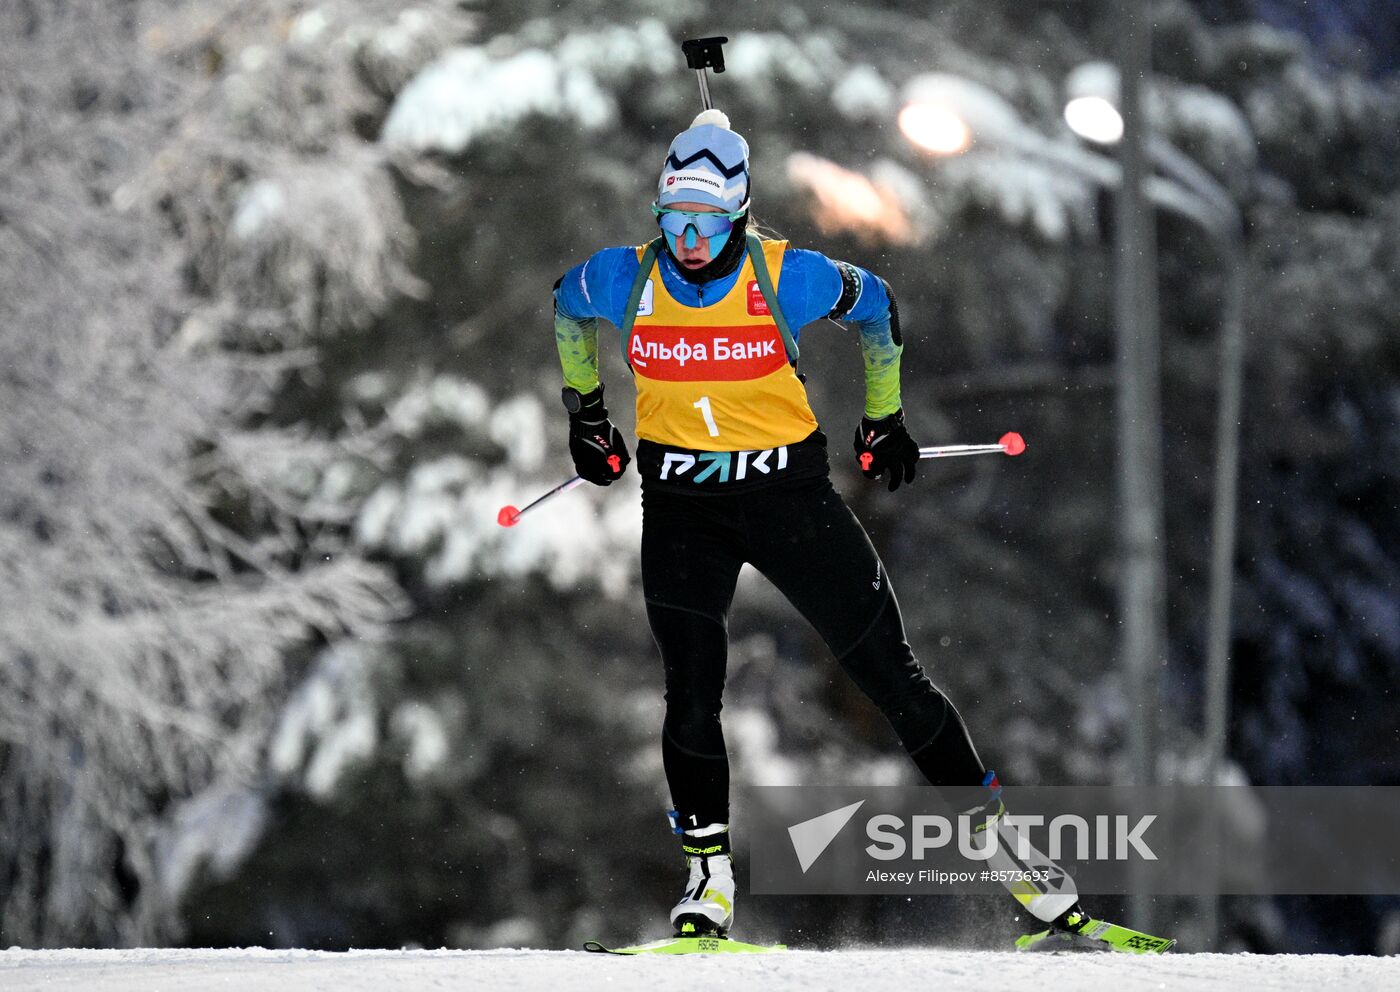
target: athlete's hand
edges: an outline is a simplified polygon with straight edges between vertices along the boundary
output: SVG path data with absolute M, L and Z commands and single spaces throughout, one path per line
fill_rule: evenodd
M 564 392 L 564 403 L 569 412 L 569 448 L 577 473 L 588 482 L 602 486 L 609 485 L 623 474 L 631 459 L 621 434 L 608 418 L 608 412 L 603 401 L 603 388 L 601 384 L 595 391 L 584 395 L 567 388 Z
M 888 472 L 888 490 L 894 492 L 902 482 L 912 484 L 920 456 L 918 445 L 906 429 L 902 409 L 893 414 L 877 420 L 862 419 L 855 435 L 855 450 L 858 462 L 865 478 L 875 480 Z

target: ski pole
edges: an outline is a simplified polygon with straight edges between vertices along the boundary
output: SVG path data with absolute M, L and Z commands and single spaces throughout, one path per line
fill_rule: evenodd
M 1026 445 L 1020 434 L 1015 432 L 1007 432 L 994 444 L 977 444 L 924 447 L 919 449 L 921 459 L 1000 453 L 1010 456 L 1017 456 L 1025 451 Z
M 940 458 L 999 453 L 1014 456 L 1021 454 L 1027 447 L 1020 434 L 1015 432 L 1007 432 L 994 444 L 975 444 L 920 447 L 919 452 L 920 459 Z M 864 451 L 859 457 L 861 468 L 868 471 L 873 461 L 873 453 Z
M 497 520 L 498 524 L 503 527 L 511 527 L 516 525 L 523 514 L 556 496 L 566 492 L 574 488 L 584 481 L 581 476 L 576 475 L 535 500 L 522 509 L 518 509 L 512 505 L 503 506 L 498 513 Z
M 696 71 L 702 100 L 703 110 L 713 109 L 708 87 L 706 68 L 713 68 L 716 73 L 724 72 L 725 68 L 722 45 L 728 41 L 727 37 L 709 37 L 682 41 L 682 50 L 686 57 L 688 66 Z

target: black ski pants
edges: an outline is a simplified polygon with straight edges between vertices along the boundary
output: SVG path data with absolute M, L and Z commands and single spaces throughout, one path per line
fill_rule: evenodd
M 934 786 L 978 786 L 986 773 L 957 710 L 923 672 L 906 639 L 898 603 L 887 574 L 865 531 L 826 477 L 788 481 L 747 493 L 714 495 L 643 490 L 642 580 L 649 621 L 665 667 L 666 710 L 663 728 L 663 761 L 673 802 L 685 827 L 728 822 L 729 769 L 720 717 L 727 653 L 727 618 L 740 568 L 746 561 L 772 582 L 816 629 L 846 673 L 884 714 L 925 778 Z

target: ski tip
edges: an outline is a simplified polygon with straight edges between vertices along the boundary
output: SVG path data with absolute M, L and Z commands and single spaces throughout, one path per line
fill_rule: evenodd
M 1036 933 L 1023 935 L 1017 938 L 1014 943 L 1018 951 L 1025 951 L 1031 949 L 1050 936 L 1051 931 L 1046 930 Z

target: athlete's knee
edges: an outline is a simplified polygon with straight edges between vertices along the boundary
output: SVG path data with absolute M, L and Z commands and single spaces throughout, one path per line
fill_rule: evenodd
M 715 619 L 693 611 L 648 602 L 648 616 L 662 657 L 665 673 L 666 732 L 681 746 L 689 746 L 686 742 L 712 739 L 719 725 L 726 666 L 727 637 L 723 624 Z
M 915 726 L 923 733 L 934 732 L 946 719 L 950 704 L 948 699 L 914 662 L 915 671 L 906 677 L 890 680 L 886 679 L 876 680 L 865 689 L 866 693 L 873 703 L 897 726 Z
M 721 693 L 714 687 L 685 684 L 672 687 L 666 692 L 666 709 L 662 727 L 664 747 L 673 747 L 691 757 L 720 758 L 726 755 L 720 714 L 722 707 Z
M 668 686 L 665 696 L 665 712 L 664 725 L 678 735 L 688 735 L 689 731 L 719 725 L 722 706 L 722 686 L 702 685 L 678 682 Z
M 912 704 L 919 707 L 944 698 L 923 670 L 906 639 L 897 605 L 891 596 L 859 641 L 840 656 L 839 663 L 859 688 L 882 710 L 902 708 Z

